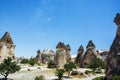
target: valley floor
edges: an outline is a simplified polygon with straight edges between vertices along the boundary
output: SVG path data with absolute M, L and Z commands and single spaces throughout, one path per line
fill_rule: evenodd
M 13 74 L 11 74 L 7 77 L 15 80 L 34 80 L 35 77 L 40 75 L 44 75 L 46 79 L 47 80 L 52 80 L 57 78 L 57 76 L 55 76 L 55 69 L 50 69 L 46 68 L 46 66 L 31 67 L 26 66 L 22 66 L 22 67 L 20 71 Z M 91 80 L 96 77 L 103 76 L 105 75 L 103 74 L 89 75 L 85 75 L 84 73 L 85 77 L 78 78 L 76 77 L 72 77 L 71 75 L 71 78 L 63 77 L 63 80 Z M 87 70 L 88 69 L 79 68 L 81 69 L 77 69 L 78 71 L 83 72 Z M 67 76 L 67 74 L 64 74 L 64 76 Z M 0 78 L 4 77 L 0 75 Z M 28 71 L 29 68 L 30 71 Z

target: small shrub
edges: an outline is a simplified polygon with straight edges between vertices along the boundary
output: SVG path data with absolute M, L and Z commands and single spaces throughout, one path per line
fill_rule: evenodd
M 37 67 L 37 69 L 42 69 L 39 67 Z
M 101 77 L 97 77 L 91 80 L 104 80 L 104 77 L 102 75 Z
M 50 61 L 47 63 L 47 67 L 50 68 L 56 68 L 56 66 L 54 62 L 55 61 Z
M 23 60 L 19 63 L 24 64 L 25 64 L 29 63 L 29 59 L 21 59 Z
M 59 76 L 57 77 L 61 80 L 61 78 L 62 78 L 65 71 L 63 70 L 65 69 L 57 69 L 55 73 L 57 75 L 55 76 Z
M 41 76 L 37 76 L 36 75 L 35 80 L 45 80 L 45 79 L 44 75 L 39 75 Z
M 87 70 L 86 69 L 85 74 L 88 74 L 92 72 L 88 70 Z
M 32 66 L 35 66 L 33 65 L 37 63 L 35 59 L 36 58 L 32 58 L 29 60 L 29 64 Z
M 32 71 L 29 69 L 27 69 L 27 71 Z
M 120 76 L 114 76 L 112 80 L 120 80 Z

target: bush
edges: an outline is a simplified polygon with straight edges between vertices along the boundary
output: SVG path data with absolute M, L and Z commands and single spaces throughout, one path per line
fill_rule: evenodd
M 55 61 L 50 61 L 47 63 L 47 67 L 50 68 L 56 68 L 56 66 L 54 62 Z
M 29 61 L 29 63 L 31 66 L 35 66 L 33 65 L 37 63 L 35 58 L 31 58 Z
M 120 80 L 120 76 L 114 76 L 112 80 Z
M 91 80 L 104 80 L 104 77 L 100 76 L 102 77 L 97 77 Z
M 92 72 L 88 70 L 87 70 L 86 69 L 85 74 L 88 74 Z
M 25 64 L 29 63 L 29 59 L 21 59 L 23 60 L 19 63 L 24 64 Z
M 32 71 L 29 69 L 27 69 L 27 71 Z
M 60 78 L 62 78 L 65 71 L 63 70 L 65 69 L 57 69 L 55 73 L 56 77 L 57 75 L 60 80 L 62 79 Z
M 41 76 L 37 76 L 36 75 L 35 80 L 46 80 L 44 76 L 45 75 L 39 75 Z

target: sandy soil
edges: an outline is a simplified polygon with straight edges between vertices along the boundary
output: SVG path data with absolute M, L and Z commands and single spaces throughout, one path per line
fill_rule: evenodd
M 13 74 L 11 74 L 7 77 L 15 80 L 34 80 L 35 77 L 40 75 L 44 75 L 46 79 L 47 80 L 51 80 L 57 78 L 57 76 L 55 76 L 55 69 L 49 69 L 45 67 L 47 66 L 42 66 L 32 67 L 26 66 L 22 66 L 22 69 L 20 71 Z M 71 77 L 71 78 L 64 77 L 63 80 L 91 80 L 96 77 L 100 76 L 104 76 L 104 74 L 98 74 L 94 75 L 85 75 L 85 77 L 79 78 L 75 78 Z M 77 69 L 78 71 L 83 72 L 87 70 L 87 69 L 80 68 L 82 69 Z M 64 76 L 67 76 L 67 74 L 64 74 Z M 1 79 L 3 76 L 0 76 Z M 30 71 L 27 70 L 30 69 Z

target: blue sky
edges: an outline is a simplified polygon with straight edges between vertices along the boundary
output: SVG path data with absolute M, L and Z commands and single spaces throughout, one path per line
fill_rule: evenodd
M 16 46 L 15 53 L 16 56 L 23 56 L 27 57 L 36 56 L 36 52 L 39 48 L 42 52 L 43 49 L 47 49 L 47 48 L 55 50 L 57 44 L 60 40 L 66 44 L 70 44 L 72 50 L 71 51 L 72 54 L 77 54 L 78 47 L 82 44 L 86 49 L 86 44 L 87 46 L 89 40 L 93 40 L 94 44 L 96 45 L 96 49 L 109 49 L 115 36 L 116 32 L 116 28 L 117 28 L 113 21 L 116 14 L 116 13 L 120 12 L 120 0 L 0 0 L 0 36 L 1 38 L 6 31 L 10 33 L 13 40 Z

